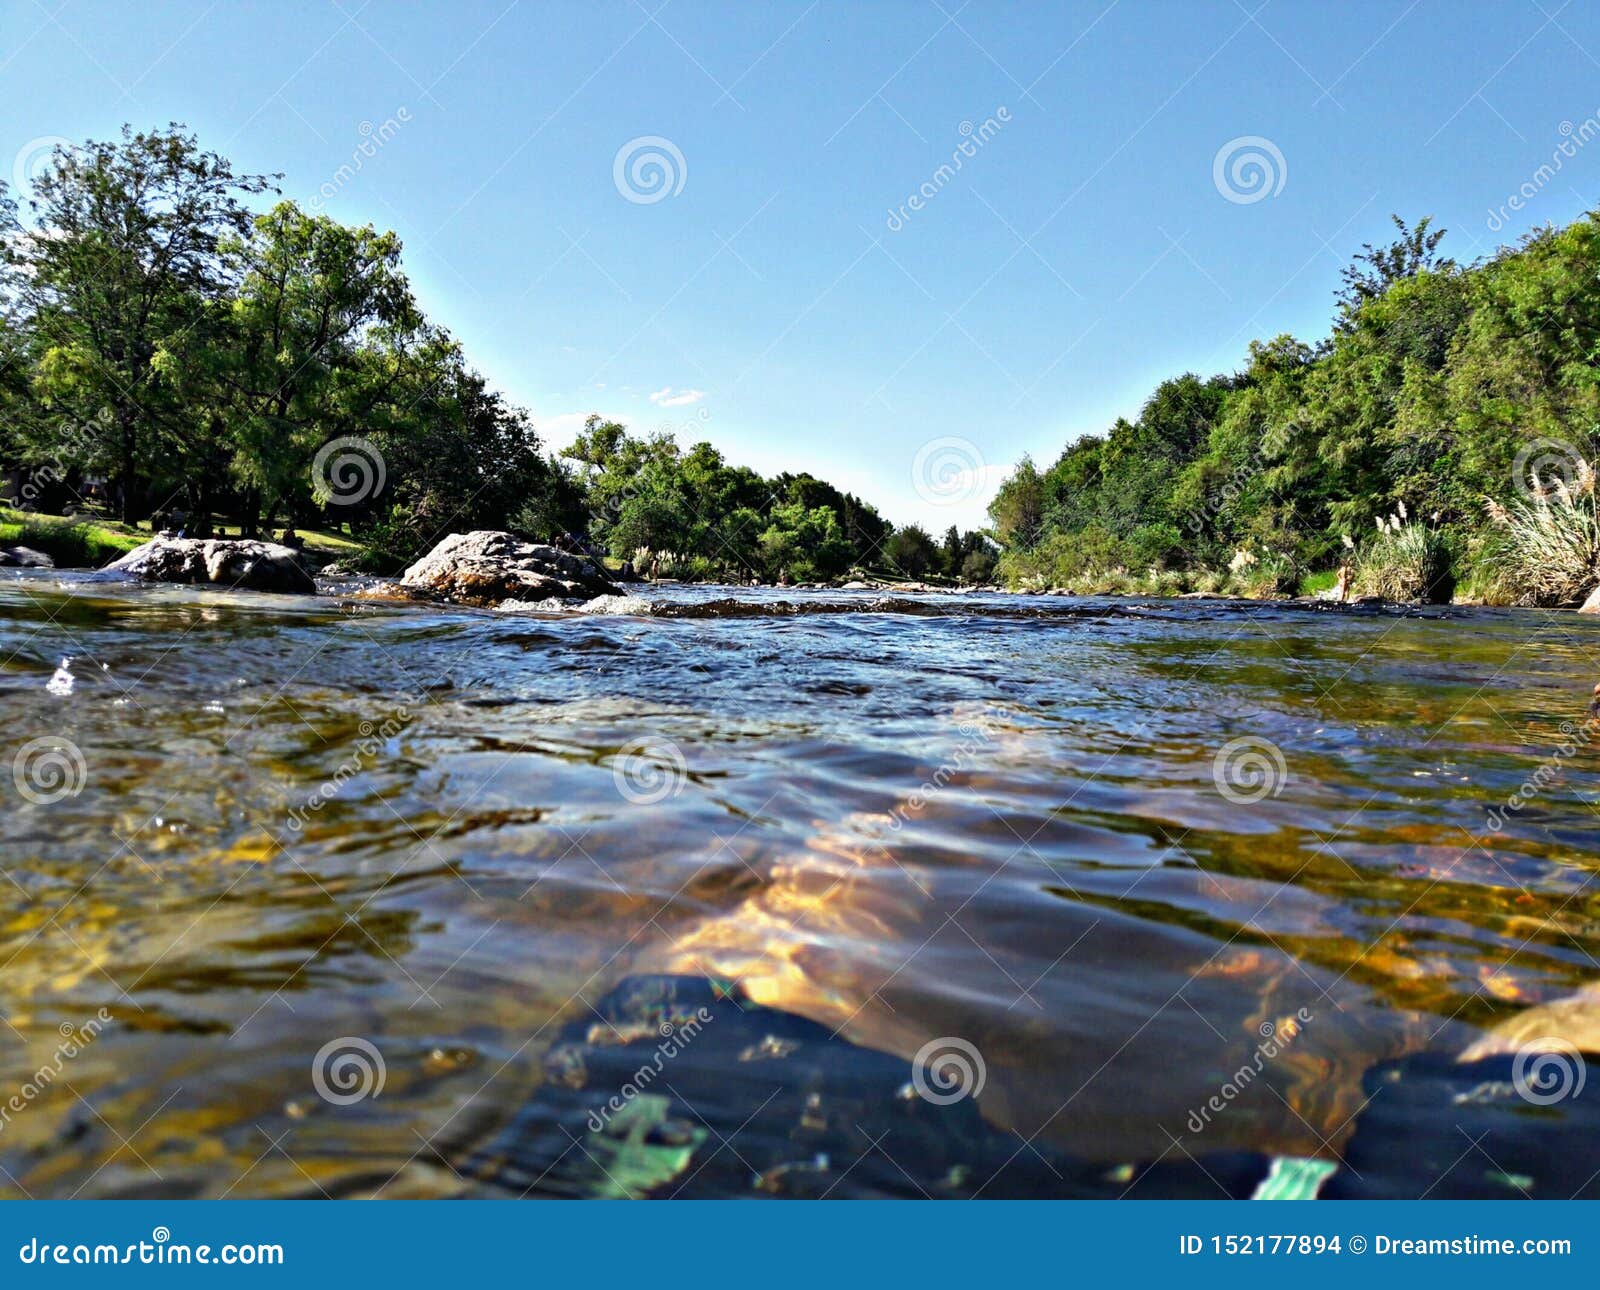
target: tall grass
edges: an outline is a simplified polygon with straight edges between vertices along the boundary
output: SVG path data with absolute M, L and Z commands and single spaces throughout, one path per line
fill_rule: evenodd
M 0 545 L 18 545 L 37 550 L 49 556 L 60 567 L 97 568 L 121 556 L 140 544 L 145 538 L 89 522 L 78 522 L 62 519 L 38 519 L 21 512 L 6 510 L 0 512 Z
M 1515 498 L 1509 505 L 1489 504 L 1489 515 L 1501 533 L 1495 549 L 1491 583 L 1495 598 L 1530 606 L 1558 606 L 1581 602 L 1600 581 L 1600 515 L 1597 511 L 1595 472 L 1590 464 L 1582 461 L 1571 484 L 1558 476 L 1550 486 L 1537 485 L 1530 496 Z
M 1402 502 L 1393 516 L 1377 519 L 1378 534 L 1361 545 L 1355 558 L 1353 582 L 1356 593 L 1402 603 L 1446 604 L 1453 598 L 1456 582 L 1453 547 L 1447 534 L 1419 520 L 1410 520 Z

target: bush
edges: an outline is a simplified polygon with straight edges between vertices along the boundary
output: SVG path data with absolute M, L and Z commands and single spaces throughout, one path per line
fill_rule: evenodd
M 342 561 L 346 566 L 360 572 L 388 575 L 400 572 L 431 548 L 432 544 L 424 540 L 420 541 L 409 514 L 403 506 L 392 506 L 386 516 L 361 529 L 360 538 L 363 545 L 356 554 Z
M 1505 506 L 1489 503 L 1490 516 L 1502 533 L 1490 548 L 1485 589 L 1487 597 L 1520 605 L 1557 606 L 1581 602 L 1600 580 L 1600 517 L 1597 513 L 1594 470 L 1587 462 L 1580 464 L 1577 478 L 1571 486 L 1558 477 L 1553 487 Z
M 1259 599 L 1292 596 L 1298 589 L 1300 577 L 1298 567 L 1291 556 L 1264 548 L 1258 550 L 1240 548 L 1230 562 L 1227 586 L 1232 593 L 1243 597 Z
M 1356 594 L 1378 596 L 1391 602 L 1441 604 L 1451 602 L 1456 584 L 1452 543 L 1445 532 L 1415 520 L 1408 522 L 1403 502 L 1395 515 L 1377 520 L 1378 535 L 1362 544 L 1355 557 L 1353 582 Z

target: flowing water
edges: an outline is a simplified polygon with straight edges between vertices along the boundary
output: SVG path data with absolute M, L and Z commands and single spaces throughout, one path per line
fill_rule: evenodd
M 654 616 L 510 615 L 333 596 L 294 598 L 27 575 L 0 584 L 3 846 L 0 966 L 0 1193 L 14 1195 L 539 1194 L 538 1173 L 496 1181 L 473 1154 L 534 1132 L 553 1044 L 622 981 L 655 972 L 732 981 L 753 999 L 905 1061 L 955 1043 L 985 1122 L 1048 1150 L 1105 1163 L 1245 1150 L 1336 1157 L 1362 1105 L 1362 1073 L 1406 1053 L 1457 1053 L 1498 1019 L 1599 977 L 1593 754 L 1585 705 L 1600 668 L 1600 623 L 1568 614 L 969 596 L 883 602 L 844 593 L 653 589 Z M 665 1193 L 722 1189 L 696 1170 Z

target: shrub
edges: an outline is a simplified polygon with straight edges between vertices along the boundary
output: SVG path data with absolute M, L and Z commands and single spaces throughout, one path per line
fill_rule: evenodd
M 1521 605 L 1565 605 L 1583 600 L 1600 580 L 1600 516 L 1597 512 L 1594 468 L 1583 462 L 1572 485 L 1558 477 L 1552 487 L 1513 501 L 1508 507 L 1490 502 L 1489 515 L 1500 531 L 1500 540 L 1492 546 L 1486 589 L 1488 597 Z
M 1249 598 L 1274 598 L 1294 595 L 1298 588 L 1299 570 L 1293 558 L 1284 553 L 1263 548 L 1256 550 L 1246 547 L 1236 551 L 1230 561 L 1227 582 L 1229 590 L 1238 595 Z
M 1444 531 L 1417 521 L 1409 521 L 1402 501 L 1395 515 L 1376 520 L 1378 534 L 1360 546 L 1354 562 L 1354 590 L 1361 595 L 1375 595 L 1392 602 L 1441 604 L 1450 602 L 1455 590 L 1454 556 L 1450 539 Z

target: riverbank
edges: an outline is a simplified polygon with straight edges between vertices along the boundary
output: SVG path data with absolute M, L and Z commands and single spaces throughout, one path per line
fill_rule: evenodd
M 132 526 L 100 515 L 43 514 L 0 506 L 0 549 L 23 547 L 43 553 L 61 569 L 98 569 L 148 541 L 155 535 L 149 520 Z M 360 543 L 345 535 L 328 530 L 308 529 L 298 531 L 313 559 L 327 561 L 352 557 L 362 549 Z M 213 526 L 218 538 L 240 537 L 240 526 L 225 524 Z

